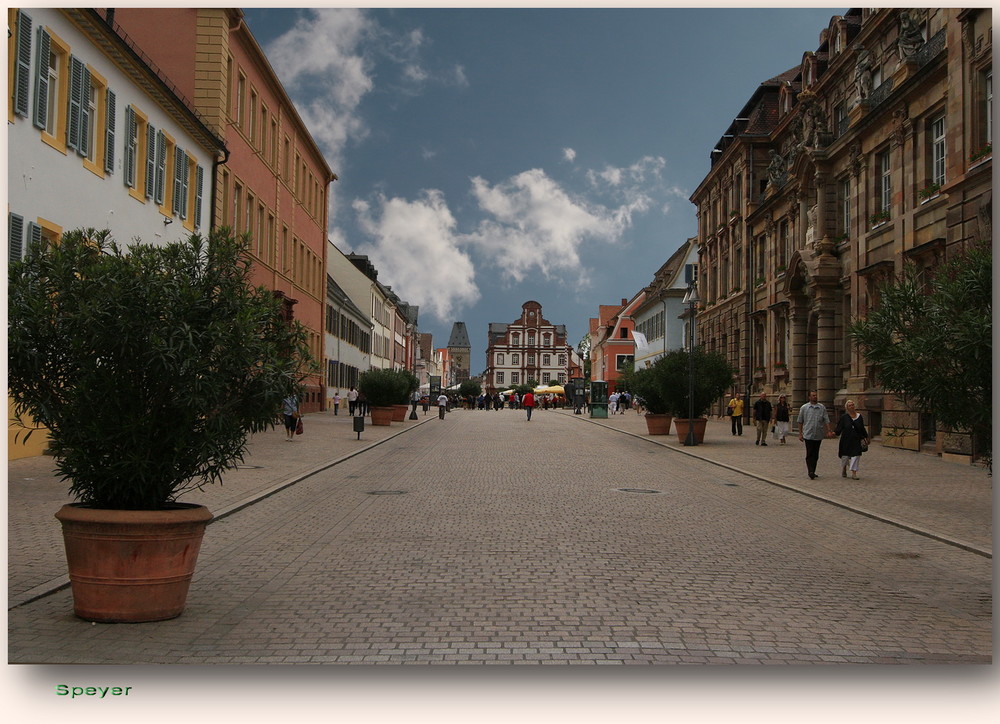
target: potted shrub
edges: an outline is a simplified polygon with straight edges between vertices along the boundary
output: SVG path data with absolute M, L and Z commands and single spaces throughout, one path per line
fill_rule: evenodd
M 660 368 L 655 364 L 649 367 L 638 370 L 629 375 L 628 383 L 630 391 L 640 399 L 643 406 L 647 411 L 644 417 L 649 435 L 664 435 L 669 434 L 672 418 L 668 406 L 666 392 L 663 387 L 664 383 L 660 378 Z
M 667 408 L 674 416 L 673 422 L 680 442 L 685 441 L 690 423 L 694 425 L 695 438 L 698 443 L 703 441 L 706 422 L 704 416 L 710 408 L 713 401 L 719 398 L 731 384 L 736 371 L 723 355 L 696 347 L 693 352 L 694 403 L 693 408 L 695 419 L 690 421 L 689 386 L 689 353 L 684 350 L 675 350 L 665 355 L 653 365 L 658 371 L 666 398 Z
M 176 502 L 183 493 L 215 481 L 244 458 L 248 434 L 274 427 L 283 398 L 296 394 L 308 355 L 303 328 L 283 321 L 274 293 L 250 283 L 247 242 L 223 230 L 158 247 L 135 242 L 123 250 L 107 232 L 89 229 L 65 233 L 57 244 L 32 243 L 24 260 L 9 265 L 9 391 L 16 413 L 47 429 L 56 467 L 77 502 L 62 507 L 56 516 L 62 523 L 76 615 L 91 621 L 135 622 L 170 619 L 182 613 L 204 530 L 212 515 L 204 506 Z
M 358 383 L 358 389 L 365 395 L 371 410 L 372 424 L 382 426 L 390 425 L 393 419 L 394 412 L 393 405 L 404 403 L 409 393 L 407 382 L 396 370 L 388 369 L 372 369 L 361 374 Z
M 402 397 L 392 404 L 393 410 L 392 421 L 399 422 L 405 422 L 407 412 L 409 408 L 409 401 L 412 394 L 419 386 L 419 380 L 413 373 L 408 370 L 395 370 L 399 378 L 400 389 L 404 391 Z

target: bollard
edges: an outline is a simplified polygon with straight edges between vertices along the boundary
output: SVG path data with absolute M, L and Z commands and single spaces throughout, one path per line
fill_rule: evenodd
M 364 430 L 365 422 L 364 417 L 360 416 L 354 416 L 353 419 L 353 430 L 358 434 L 357 439 L 360 440 L 360 435 Z

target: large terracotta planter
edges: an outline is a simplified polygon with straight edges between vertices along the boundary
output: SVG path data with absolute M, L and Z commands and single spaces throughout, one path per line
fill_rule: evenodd
M 672 416 L 668 414 L 658 414 L 648 413 L 644 416 L 646 422 L 648 435 L 668 435 L 672 420 Z
M 688 432 L 688 426 L 691 420 L 679 418 L 674 418 L 674 426 L 680 443 L 683 444 L 687 438 Z M 694 439 L 696 443 L 700 444 L 704 441 L 707 419 L 702 417 L 693 420 L 694 426 Z
M 370 411 L 372 420 L 372 425 L 385 426 L 390 426 L 393 418 L 394 410 L 390 405 L 389 407 L 372 407 Z
M 409 406 L 404 404 L 400 405 L 392 405 L 393 412 L 392 417 L 392 421 L 397 422 L 405 422 L 407 413 Z
M 171 619 L 182 613 L 205 529 L 213 515 L 202 505 L 176 504 L 165 510 L 115 510 L 88 508 L 76 503 L 62 506 L 55 516 L 62 524 L 64 541 L 76 615 L 86 620 L 105 622 L 144 622 Z

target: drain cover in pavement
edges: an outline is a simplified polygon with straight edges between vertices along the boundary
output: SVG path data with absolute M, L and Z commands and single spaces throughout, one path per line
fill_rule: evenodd
M 237 464 L 236 469 L 263 469 L 263 466 L 255 465 L 238 465 Z
M 662 491 L 651 489 L 643 489 L 625 488 L 618 489 L 620 492 L 635 493 L 652 494 L 661 493 Z
M 406 494 L 406 491 L 392 490 L 381 490 L 377 491 L 368 491 L 368 494 L 373 495 L 401 495 Z

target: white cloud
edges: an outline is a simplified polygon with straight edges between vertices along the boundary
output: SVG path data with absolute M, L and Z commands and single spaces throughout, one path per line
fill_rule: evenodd
M 379 271 L 379 281 L 392 287 L 404 301 L 421 306 L 421 315 L 429 313 L 442 321 L 452 321 L 460 308 L 478 301 L 480 294 L 475 282 L 475 271 L 471 258 L 459 248 L 459 240 L 455 232 L 456 222 L 439 190 L 428 190 L 416 201 L 378 196 L 373 205 L 361 200 L 353 202 L 360 229 L 372 240 L 358 248 L 358 252 L 368 255 Z
M 354 9 L 330 8 L 303 11 L 294 26 L 267 46 L 268 58 L 293 100 L 309 131 L 321 146 L 329 163 L 336 173 L 341 166 L 344 148 L 349 141 L 363 139 L 369 130 L 358 111 L 363 97 L 374 89 L 372 62 L 364 50 L 365 45 L 372 37 L 377 27 L 362 11 Z
M 518 282 L 532 274 L 561 279 L 572 276 L 577 284 L 587 284 L 590 276 L 580 260 L 580 247 L 589 240 L 610 244 L 617 243 L 630 222 L 628 207 L 609 209 L 572 196 L 538 168 L 517 175 L 506 182 L 492 186 L 481 177 L 473 178 L 473 193 L 481 209 L 491 217 L 480 222 L 475 232 L 466 236 L 464 241 L 473 245 L 499 267 L 506 278 Z
M 566 161 L 571 162 L 575 160 L 577 154 L 575 150 L 567 147 L 563 149 L 563 156 Z

